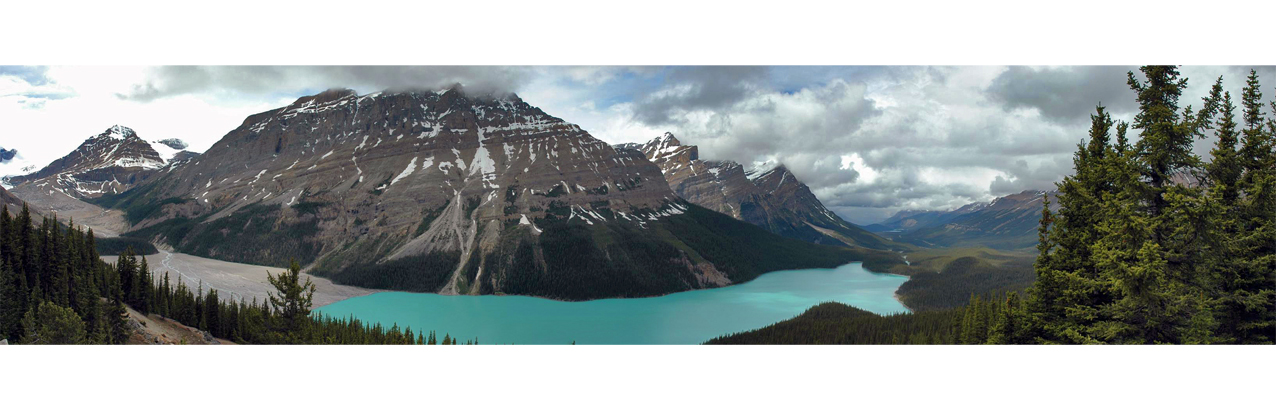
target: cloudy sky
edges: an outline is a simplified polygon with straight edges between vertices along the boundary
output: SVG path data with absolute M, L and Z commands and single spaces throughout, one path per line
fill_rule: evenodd
M 0 147 L 18 149 L 22 158 L 0 168 L 0 174 L 11 173 L 20 164 L 42 166 L 76 148 L 83 140 L 115 124 L 129 126 L 145 139 L 181 138 L 202 152 L 252 114 L 291 103 L 295 98 L 335 87 L 348 87 L 364 93 L 387 89 L 438 88 L 459 81 L 470 91 L 514 92 L 530 103 L 580 126 L 608 143 L 639 142 L 671 131 L 686 144 L 699 145 L 702 159 L 731 159 L 745 164 L 773 160 L 786 164 L 827 206 L 854 223 L 875 223 L 901 209 L 946 209 L 1024 190 L 1053 188 L 1053 183 L 1071 171 L 1071 153 L 1085 135 L 1094 106 L 1101 102 L 1120 119 L 1130 120 L 1136 108 L 1124 74 L 1135 66 L 1054 67 L 942 66 L 760 67 L 738 66 L 716 67 L 268 67 L 0 67 Z M 1190 86 L 1185 99 L 1197 104 L 1215 78 L 1223 75 L 1225 87 L 1237 97 L 1248 67 L 1183 67 Z M 1198 154 L 1206 154 L 1213 138 L 1198 142 Z M 1258 68 L 1261 77 L 1276 77 L 1276 68 Z M 1270 83 L 1263 88 L 1268 101 L 1274 95 Z

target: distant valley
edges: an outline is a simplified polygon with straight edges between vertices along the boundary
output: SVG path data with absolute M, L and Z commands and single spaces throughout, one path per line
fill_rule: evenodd
M 959 247 L 986 247 L 1002 250 L 1016 250 L 1034 247 L 1037 242 L 1037 234 L 1044 197 L 1056 197 L 1058 192 L 1034 191 L 1025 191 L 1020 193 L 997 198 L 989 202 L 972 203 L 951 211 L 924 211 L 904 210 L 880 223 L 864 226 L 865 229 L 900 242 L 928 248 Z M 1058 203 L 1051 203 L 1051 211 L 1058 211 Z

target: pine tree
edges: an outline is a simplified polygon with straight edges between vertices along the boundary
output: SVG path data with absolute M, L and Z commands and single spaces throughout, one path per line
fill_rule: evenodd
M 72 309 L 54 304 L 46 301 L 33 308 L 26 313 L 23 324 L 28 327 L 21 343 L 30 344 L 86 344 L 86 331 L 83 323 Z
M 1025 323 L 1023 315 L 1023 309 L 1020 303 L 1018 294 L 1014 292 L 1009 293 L 994 322 L 990 329 L 988 340 L 988 344 L 1008 344 L 1023 343 L 1028 340 L 1023 337 L 1024 329 L 1023 324 Z
M 1244 168 L 1238 185 L 1242 195 L 1231 216 L 1227 221 L 1233 230 L 1226 244 L 1230 257 L 1217 278 L 1220 283 L 1221 299 L 1219 306 L 1220 335 L 1239 343 L 1273 343 L 1276 339 L 1276 156 L 1273 152 L 1273 142 L 1276 137 L 1276 119 L 1268 120 L 1266 130 L 1263 125 L 1262 96 L 1256 72 L 1251 70 L 1242 98 L 1244 121 L 1239 159 Z M 1272 111 L 1276 114 L 1276 102 L 1272 102 Z
M 1212 159 L 1207 169 L 1211 187 L 1211 193 L 1215 194 L 1217 198 L 1229 211 L 1235 207 L 1239 194 L 1239 182 L 1245 166 L 1236 149 L 1239 133 L 1236 129 L 1237 125 L 1234 120 L 1235 107 L 1232 103 L 1230 93 L 1225 93 L 1221 110 L 1222 118 L 1216 133 L 1217 138 L 1216 147 L 1211 151 Z
M 110 305 L 107 310 L 106 314 L 110 343 L 115 344 L 121 344 L 126 342 L 129 334 L 127 325 L 128 313 L 123 301 L 123 293 L 117 282 L 113 284 L 113 288 Z
M 1067 177 L 1058 185 L 1059 215 L 1050 215 L 1048 198 L 1044 206 L 1040 238 L 1044 247 L 1039 248 L 1038 278 L 1041 283 L 1029 303 L 1038 325 L 1050 328 L 1036 333 L 1043 341 L 1055 343 L 1089 343 L 1095 340 L 1087 327 L 1092 326 L 1101 319 L 1099 308 L 1111 301 L 1112 295 L 1102 280 L 1100 271 L 1093 259 L 1092 242 L 1098 235 L 1097 227 L 1101 217 L 1098 210 L 1104 198 L 1114 194 L 1115 184 L 1113 164 L 1120 161 L 1119 152 L 1126 145 L 1120 142 L 1115 149 L 1110 143 L 1110 131 L 1115 122 L 1100 104 L 1092 117 L 1088 141 L 1079 144 L 1074 156 L 1075 175 Z M 1118 140 L 1123 143 L 1124 127 L 1118 130 Z
M 276 276 L 268 274 L 268 280 L 278 293 L 269 293 L 269 301 L 274 311 L 280 315 L 289 331 L 297 331 L 308 319 L 316 287 L 308 277 L 303 285 L 300 280 L 300 266 L 295 260 L 290 263 L 288 270 Z

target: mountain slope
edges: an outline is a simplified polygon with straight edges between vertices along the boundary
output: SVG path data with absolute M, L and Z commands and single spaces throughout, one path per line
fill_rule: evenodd
M 762 227 L 773 233 L 814 243 L 877 249 L 892 249 L 895 245 L 838 217 L 824 206 L 805 184 L 799 180 L 782 164 L 747 172 L 741 164 L 731 161 L 700 160 L 697 146 L 684 145 L 669 132 L 643 144 L 623 144 L 619 147 L 642 151 L 647 158 L 658 165 L 673 191 L 690 202 Z
M 348 90 L 334 90 L 301 98 L 289 106 L 253 115 L 203 154 L 130 192 L 98 199 L 98 204 L 125 210 L 135 229 L 127 235 L 163 242 L 194 255 L 236 261 L 280 265 L 295 257 L 315 274 L 329 276 L 337 282 L 371 287 L 459 294 L 510 293 L 569 299 L 642 296 L 741 282 L 766 271 L 783 268 L 827 267 L 880 255 L 778 240 L 714 218 L 714 213 L 685 203 L 670 190 L 659 169 L 637 151 L 613 148 L 570 123 L 551 116 L 513 96 L 468 96 L 459 86 L 447 90 L 360 95 Z M 740 252 L 748 238 L 752 250 Z
M 977 202 L 968 204 L 955 210 L 946 211 L 924 210 L 901 210 L 891 217 L 879 223 L 865 226 L 866 230 L 873 232 L 882 232 L 899 233 L 918 229 L 929 226 L 945 223 L 953 219 L 971 212 L 977 211 L 989 203 Z
M 15 214 L 20 210 L 23 205 L 23 201 L 9 192 L 0 186 L 0 204 L 8 206 L 8 209 L 11 214 Z
M 1020 193 L 1001 197 L 987 203 L 974 203 L 935 218 L 936 222 L 916 227 L 900 234 L 898 240 L 926 247 L 959 247 L 984 246 L 995 249 L 1008 250 L 1028 248 L 1037 245 L 1037 229 L 1039 225 L 1043 199 L 1045 195 L 1055 196 L 1056 192 L 1032 191 L 1025 191 Z M 1057 204 L 1052 204 L 1052 209 L 1057 211 Z

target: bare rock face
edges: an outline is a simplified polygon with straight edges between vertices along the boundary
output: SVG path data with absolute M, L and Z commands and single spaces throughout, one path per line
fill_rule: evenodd
M 151 145 L 137 136 L 132 129 L 116 125 L 82 143 L 76 150 L 66 156 L 31 174 L 8 178 L 8 184 L 12 185 L 14 193 L 22 197 L 25 193 L 44 192 L 48 195 L 59 193 L 77 199 L 95 198 L 107 194 L 121 193 L 144 181 L 168 164 Z
M 700 160 L 697 146 L 684 145 L 669 132 L 644 144 L 624 144 L 617 147 L 641 150 L 647 158 L 658 165 L 673 191 L 690 202 L 759 226 L 779 235 L 801 239 L 814 243 L 888 250 L 893 244 L 838 217 L 824 206 L 807 187 L 782 165 L 772 165 L 756 170 L 747 170 L 735 161 L 716 161 Z

